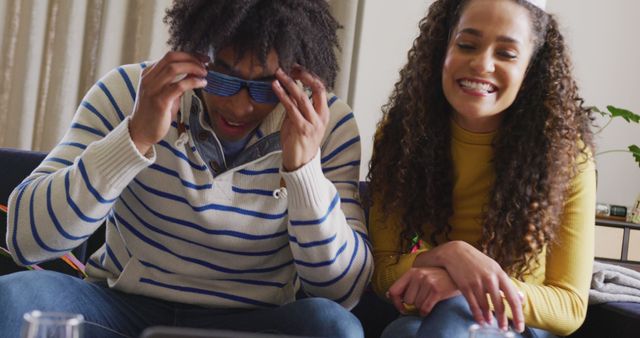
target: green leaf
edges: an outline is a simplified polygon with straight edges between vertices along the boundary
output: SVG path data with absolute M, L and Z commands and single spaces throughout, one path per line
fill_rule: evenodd
M 597 113 L 603 116 L 610 116 L 610 113 L 608 112 L 601 111 L 598 107 L 594 106 L 589 106 L 585 108 L 589 110 L 593 113 Z
M 619 108 L 609 105 L 608 104 L 607 109 L 610 113 L 612 118 L 619 117 L 623 118 L 624 119 L 628 122 L 632 122 L 639 123 L 640 121 L 640 115 L 635 114 L 632 112 L 628 110 L 621 108 Z
M 640 165 L 640 147 L 636 146 L 638 145 L 633 144 L 628 147 L 629 150 L 632 154 L 636 162 L 638 162 L 639 167 Z

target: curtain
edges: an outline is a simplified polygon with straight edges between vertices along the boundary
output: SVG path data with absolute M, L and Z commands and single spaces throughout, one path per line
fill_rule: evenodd
M 87 90 L 102 76 L 119 65 L 160 58 L 167 50 L 168 33 L 162 19 L 172 0 L 0 0 L 0 146 L 44 151 L 48 151 L 56 145 L 68 128 L 77 107 Z M 339 31 L 339 37 L 342 47 L 339 57 L 341 71 L 337 79 L 335 91 L 341 97 L 348 101 L 349 93 L 349 78 L 353 56 L 359 0 L 329 0 L 333 13 L 344 28 Z
M 111 69 L 120 65 L 160 57 L 166 50 L 167 33 L 162 22 L 165 8 L 170 4 L 169 0 L 144 1 L 112 0 L 0 0 L 0 126 L 0 146 L 47 151 L 57 144 L 67 129 L 81 99 L 90 86 Z
M 336 20 L 342 25 L 342 29 L 338 30 L 338 36 L 341 48 L 338 54 L 338 60 L 340 67 L 334 90 L 336 94 L 352 106 L 353 104 L 351 93 L 353 91 L 354 79 L 350 74 L 355 74 L 360 32 L 362 8 L 364 4 L 364 0 L 330 0 L 331 11 Z

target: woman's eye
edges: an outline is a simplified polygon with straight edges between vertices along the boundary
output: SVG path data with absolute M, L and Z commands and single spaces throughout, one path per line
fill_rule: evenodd
M 458 48 L 462 49 L 463 50 L 470 50 L 474 49 L 474 46 L 470 44 L 466 43 L 457 43 Z
M 517 54 L 513 52 L 509 51 L 501 51 L 497 53 L 502 57 L 509 59 L 515 59 L 517 58 Z

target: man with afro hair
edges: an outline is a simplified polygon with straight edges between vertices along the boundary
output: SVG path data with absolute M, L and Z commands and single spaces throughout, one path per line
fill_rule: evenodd
M 118 67 L 93 86 L 84 98 L 64 139 L 10 197 L 7 243 L 15 261 L 26 266 L 58 257 L 79 245 L 104 223 L 106 227 L 106 242 L 87 261 L 85 281 L 54 272 L 22 272 L 0 277 L 2 295 L 0 326 L 8 336 L 18 336 L 22 314 L 34 309 L 83 314 L 86 337 L 136 337 L 148 326 L 177 326 L 311 336 L 362 337 L 361 323 L 347 310 L 354 307 L 372 272 L 372 261 L 358 191 L 360 140 L 352 110 L 331 92 L 337 72 L 338 24 L 330 14 L 326 0 L 178 0 L 167 11 L 165 22 L 169 25 L 171 51 L 156 61 Z

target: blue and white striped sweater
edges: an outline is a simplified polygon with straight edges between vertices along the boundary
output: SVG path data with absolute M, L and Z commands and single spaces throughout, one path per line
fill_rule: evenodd
M 357 185 L 360 160 L 360 145 L 356 122 L 348 106 L 334 97 L 330 100 L 331 118 L 321 149 L 313 161 L 292 173 L 281 172 L 281 151 L 275 150 L 214 177 L 197 150 L 192 137 L 183 147 L 176 147 L 178 132 L 175 123 L 165 138 L 145 157 L 138 153 L 128 134 L 128 116 L 132 111 L 142 65 L 127 65 L 112 71 L 97 83 L 84 98 L 65 137 L 46 159 L 11 195 L 7 241 L 15 260 L 22 264 L 33 264 L 59 256 L 77 246 L 106 221 L 106 244 L 90 257 L 87 269 L 90 279 L 107 280 L 111 287 L 128 292 L 180 302 L 216 307 L 245 308 L 277 306 L 292 301 L 300 283 L 309 294 L 331 298 L 349 308 L 355 305 L 372 272 L 372 262 Z M 279 105 L 263 122 L 247 147 L 279 131 L 285 112 Z M 277 199 L 271 193 L 280 187 L 281 177 L 286 183 L 289 197 Z

